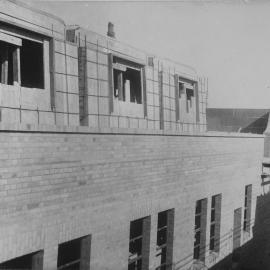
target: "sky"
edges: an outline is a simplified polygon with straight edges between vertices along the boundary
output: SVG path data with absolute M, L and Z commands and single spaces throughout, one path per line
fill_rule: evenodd
M 54 14 L 65 20 L 66 24 L 77 24 L 94 31 L 105 35 L 107 31 L 107 25 L 110 20 L 115 26 L 116 38 L 135 47 L 145 50 L 159 56 L 171 59 L 175 61 L 193 66 L 197 71 L 198 75 L 208 77 L 209 83 L 208 107 L 223 108 L 270 108 L 270 1 L 249 0 L 219 1 L 141 1 L 56 1 L 24 0 L 29 2 L 37 8 Z

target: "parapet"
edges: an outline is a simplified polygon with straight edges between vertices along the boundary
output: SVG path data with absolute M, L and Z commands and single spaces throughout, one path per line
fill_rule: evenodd
M 1 61 L 0 92 L 1 97 L 0 110 L 1 122 L 40 125 L 75 126 L 85 126 L 96 128 L 142 129 L 187 132 L 204 132 L 206 128 L 205 112 L 207 98 L 208 80 L 198 76 L 195 69 L 187 65 L 164 59 L 126 44 L 117 40 L 110 29 L 109 36 L 104 36 L 77 26 L 66 26 L 62 20 L 52 15 L 28 7 L 20 2 L 6 0 L 0 3 L 0 7 L 4 12 L 0 12 L 0 45 L 3 56 Z

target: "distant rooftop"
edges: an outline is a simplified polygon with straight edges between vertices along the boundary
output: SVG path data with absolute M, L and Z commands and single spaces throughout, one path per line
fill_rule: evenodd
M 247 133 L 263 134 L 267 126 L 269 115 L 270 109 L 246 109 L 216 108 L 209 108 L 206 110 L 207 126 L 207 130 L 211 131 L 234 132 Z

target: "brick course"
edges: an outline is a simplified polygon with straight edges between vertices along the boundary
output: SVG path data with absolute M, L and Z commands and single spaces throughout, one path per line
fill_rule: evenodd
M 57 247 L 59 243 L 86 235 L 92 234 L 91 257 L 91 268 L 97 270 L 118 270 L 127 268 L 128 254 L 129 225 L 131 220 L 151 215 L 151 238 L 156 237 L 156 217 L 159 211 L 175 208 L 174 245 L 174 252 L 173 256 L 176 269 L 184 269 L 192 262 L 195 201 L 204 198 L 210 199 L 212 195 L 222 193 L 221 226 L 221 238 L 233 228 L 233 210 L 244 205 L 245 184 L 253 184 L 251 219 L 254 219 L 255 199 L 260 191 L 259 173 L 263 150 L 263 136 L 230 137 L 212 136 L 179 136 L 120 134 L 70 134 L 49 132 L 41 133 L 8 132 L 0 134 L 0 223 L 0 262 L 28 253 L 44 249 L 44 270 L 56 269 Z M 209 245 L 210 206 L 208 205 L 206 244 Z M 222 257 L 229 252 L 221 244 Z M 151 239 L 151 250 L 155 247 L 155 239 Z M 150 256 L 150 270 L 153 260 Z M 156 251 L 150 251 L 151 257 Z

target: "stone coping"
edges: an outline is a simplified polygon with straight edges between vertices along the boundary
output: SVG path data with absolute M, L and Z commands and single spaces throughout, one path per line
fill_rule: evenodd
M 217 132 L 213 131 L 205 132 L 187 132 L 175 130 L 160 130 L 148 129 L 126 128 L 118 128 L 92 127 L 80 126 L 40 125 L 29 124 L 9 123 L 0 123 L 0 133 L 6 132 L 9 133 L 17 132 L 22 133 L 54 133 L 87 134 L 112 134 L 135 135 L 141 135 L 164 136 L 180 136 L 213 137 L 219 137 L 252 138 L 263 138 L 266 136 L 263 134 L 242 133 L 230 132 Z

